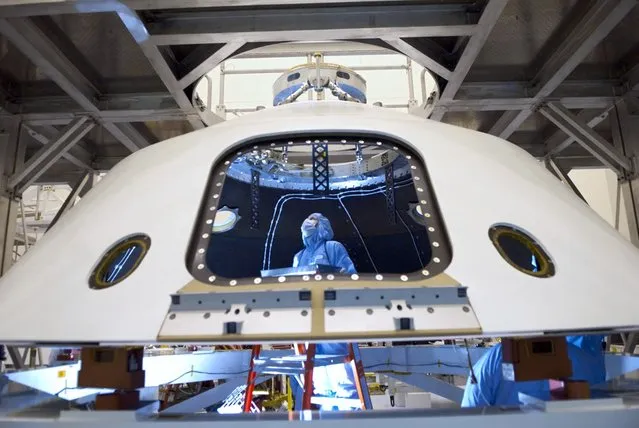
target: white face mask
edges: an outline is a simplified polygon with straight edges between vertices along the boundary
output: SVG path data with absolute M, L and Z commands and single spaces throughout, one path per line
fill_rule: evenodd
M 304 237 L 308 237 L 312 235 L 316 232 L 317 228 L 316 226 L 317 224 L 317 220 L 306 219 L 303 223 L 301 227 L 301 230 Z

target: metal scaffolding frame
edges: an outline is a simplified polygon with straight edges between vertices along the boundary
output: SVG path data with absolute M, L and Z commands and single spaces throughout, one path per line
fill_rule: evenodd
M 80 106 L 81 110 L 89 113 L 106 129 L 127 148 L 132 152 L 151 144 L 143 136 L 131 133 L 131 129 L 124 129 L 110 122 L 102 120 L 101 111 L 94 101 L 101 96 L 87 75 L 77 68 L 77 62 L 69 58 L 54 42 L 48 35 L 58 32 L 50 22 L 47 31 L 36 25 L 33 21 L 26 18 L 16 18 L 10 19 L 0 18 L 0 33 L 20 49 L 23 54 L 27 57 L 53 81 L 61 88 Z
M 599 44 L 636 5 L 636 0 L 613 0 L 596 2 L 581 19 L 570 34 L 543 63 L 531 82 L 531 88 L 534 92 L 533 99 L 537 105 L 552 94 L 558 87 L 588 55 L 595 46 Z M 515 115 L 510 112 L 503 113 L 506 118 L 500 122 L 500 127 L 491 128 L 492 134 L 508 139 L 532 113 L 536 105 L 524 109 Z
M 546 101 L 558 102 L 568 109 L 609 109 L 622 96 L 636 90 L 639 85 L 639 64 L 633 64 L 617 78 L 593 80 L 566 79 L 587 56 L 634 8 L 637 0 L 582 1 L 579 6 L 588 11 L 567 17 L 561 26 L 571 30 L 555 50 L 541 53 L 532 79 L 515 81 L 467 81 L 468 76 L 506 8 L 516 0 L 490 0 L 482 10 L 465 3 L 405 5 L 387 1 L 364 6 L 357 1 L 335 2 L 306 1 L 303 8 L 295 1 L 269 0 L 266 9 L 263 2 L 164 1 L 154 2 L 128 0 L 120 2 L 96 3 L 69 1 L 43 6 L 36 1 L 25 5 L 0 6 L 0 32 L 70 97 L 68 102 L 59 95 L 53 104 L 50 96 L 12 96 L 4 108 L 8 113 L 16 114 L 48 139 L 53 137 L 53 127 L 67 124 L 79 114 L 86 114 L 130 150 L 134 151 L 154 142 L 130 123 L 186 120 L 196 129 L 204 126 L 191 102 L 194 83 L 209 70 L 234 55 L 257 57 L 256 48 L 273 43 L 310 40 L 358 40 L 372 44 L 368 51 L 381 52 L 386 48 L 403 53 L 441 77 L 444 87 L 431 118 L 445 121 L 449 113 L 504 111 L 503 115 L 486 131 L 508 138 Z M 98 12 L 116 14 L 166 89 L 142 92 L 135 91 L 135 82 L 121 82 L 129 91 L 111 92 L 85 67 L 80 54 L 64 36 L 52 18 L 59 16 Z M 458 37 L 458 58 L 452 59 L 432 37 Z M 79 168 L 94 167 L 85 153 L 77 157 L 78 147 L 63 156 Z M 593 165 L 593 157 L 583 161 L 566 159 L 568 168 Z M 188 54 L 177 56 L 174 49 L 186 45 L 196 45 Z M 564 146 L 558 146 L 553 155 L 558 158 Z M 42 126 L 48 127 L 48 136 L 43 133 Z
M 226 76 L 233 75 L 243 75 L 282 74 L 288 72 L 289 68 L 270 68 L 240 69 L 230 70 L 226 69 L 226 63 L 221 63 L 219 73 L 220 73 L 218 105 L 214 108 L 212 102 L 212 80 L 209 75 L 205 75 L 206 85 L 205 89 L 200 92 L 207 92 L 207 98 L 206 109 L 214 112 L 219 115 L 225 115 L 229 113 L 236 115 L 240 113 L 248 113 L 258 111 L 263 108 L 262 106 L 239 108 L 227 108 L 225 100 L 226 88 Z M 406 109 L 417 102 L 414 97 L 414 85 L 412 71 L 412 60 L 408 57 L 405 65 L 385 65 L 363 66 L 349 66 L 348 68 L 356 72 L 367 71 L 405 71 L 408 83 L 407 104 L 384 104 L 383 106 L 387 108 L 402 108 Z M 426 91 L 425 82 L 423 78 L 422 85 L 422 92 Z M 309 100 L 312 100 L 313 91 L 309 91 Z M 302 55 L 286 55 L 290 57 L 298 56 L 302 57 Z

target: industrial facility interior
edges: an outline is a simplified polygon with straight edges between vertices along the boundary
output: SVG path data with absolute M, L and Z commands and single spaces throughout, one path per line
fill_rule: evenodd
M 374 428 L 395 420 L 407 426 L 624 427 L 639 427 L 639 324 L 617 328 L 587 324 L 583 327 L 547 329 L 546 317 L 566 322 L 584 300 L 602 295 L 586 286 L 553 315 L 544 307 L 520 309 L 527 314 L 538 312 L 538 328 L 487 329 L 473 287 L 445 268 L 467 254 L 450 243 L 468 231 L 452 231 L 455 215 L 442 216 L 451 198 L 429 181 L 444 173 L 423 154 L 429 144 L 449 158 L 459 191 L 502 195 L 506 217 L 515 180 L 484 189 L 460 149 L 447 149 L 447 137 L 464 139 L 436 122 L 501 138 L 510 152 L 484 167 L 529 180 L 538 176 L 518 169 L 520 157 L 532 158 L 555 180 L 538 186 L 561 186 L 567 206 L 582 205 L 606 224 L 605 234 L 639 247 L 639 1 L 624 0 L 0 0 L 0 307 L 16 308 L 0 312 L 0 426 L 112 426 L 218 424 L 241 428 L 251 424 L 344 424 Z M 155 343 L 136 343 L 133 333 L 74 340 L 74 324 L 116 324 L 117 309 L 99 321 L 73 315 L 73 299 L 54 290 L 72 281 L 73 260 L 62 260 L 66 250 L 93 252 L 90 242 L 115 223 L 154 221 L 179 210 L 181 193 L 198 192 L 197 206 L 182 206 L 189 235 L 179 261 L 191 282 L 174 284 L 175 294 L 167 295 Z M 568 234 L 571 218 L 554 206 L 541 206 L 535 195 L 519 194 L 521 211 L 547 213 L 537 220 L 578 253 L 590 250 L 579 269 L 597 276 L 598 288 L 611 290 L 621 274 L 601 275 L 610 259 L 634 267 L 635 248 L 601 246 L 587 228 Z M 482 234 L 498 262 L 538 281 L 566 272 L 559 254 L 503 218 Z M 141 230 L 110 247 L 94 268 L 79 273 L 92 294 L 123 290 L 120 299 L 139 299 L 124 288 L 127 278 L 163 241 Z M 396 332 L 341 315 L 343 295 L 357 299 L 384 285 L 380 308 L 396 315 Z M 310 324 L 316 301 L 289 282 L 322 284 L 326 323 L 322 336 L 302 321 L 289 322 L 281 310 L 296 310 Z M 439 314 L 441 307 L 423 303 L 432 298 L 460 310 L 438 333 L 420 335 L 419 319 L 403 315 L 414 309 Z M 202 174 L 178 162 L 198 138 L 220 148 Z M 606 293 L 600 313 L 590 307 L 582 319 L 605 319 L 605 310 L 635 296 L 639 278 L 625 277 L 626 284 Z M 363 125 L 387 114 L 408 129 L 434 129 L 422 141 L 406 142 L 381 126 L 374 132 Z M 153 204 L 109 207 L 122 213 L 110 220 L 98 211 L 132 189 L 148 192 Z M 219 334 L 206 331 L 186 313 L 216 295 L 228 300 L 197 317 L 216 324 Z M 471 149 L 491 160 L 496 146 L 469 132 Z M 222 141 L 236 121 L 253 140 Z M 42 295 L 15 290 L 19 281 L 40 283 Z M 237 308 L 247 312 L 245 322 L 217 322 Z M 336 291 L 323 283 L 345 281 L 370 285 Z M 468 224 L 484 208 L 469 201 L 463 208 Z M 352 133 L 330 128 L 341 111 Z M 411 290 L 414 308 L 399 294 L 414 281 L 425 281 Z M 174 151 L 175 169 L 159 154 L 162 146 Z M 244 290 L 249 305 L 239 307 L 233 290 Z M 249 306 L 263 297 L 270 294 L 273 306 Z M 307 250 L 319 238 L 320 256 L 309 257 Z M 112 169 L 132 177 L 108 182 Z M 297 133 L 277 135 L 275 121 Z M 558 298 L 549 288 L 539 287 L 549 302 Z M 152 309 L 140 298 L 139 318 Z M 52 306 L 38 317 L 30 307 Z M 251 325 L 250 310 L 264 315 Z M 37 317 L 14 319 L 21 310 Z M 153 183 L 144 172 L 166 178 Z

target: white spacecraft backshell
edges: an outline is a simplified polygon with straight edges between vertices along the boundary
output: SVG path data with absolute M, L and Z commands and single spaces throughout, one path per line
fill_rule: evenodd
M 311 131 L 366 131 L 391 136 L 409 143 L 424 159 L 452 246 L 453 258 L 445 272 L 467 287 L 470 301 L 485 335 L 639 326 L 638 300 L 639 252 L 526 152 L 500 138 L 386 109 L 350 103 L 328 102 L 297 103 L 273 108 L 162 142 L 129 156 L 118 165 L 0 280 L 0 343 L 29 341 L 69 343 L 73 342 L 154 343 L 170 305 L 170 295 L 194 279 L 186 269 L 185 255 L 212 165 L 222 152 L 254 137 Z M 545 279 L 535 278 L 519 272 L 504 261 L 488 239 L 488 229 L 495 223 L 509 223 L 529 231 L 552 257 L 557 269 L 555 276 Z M 105 251 L 124 236 L 142 231 L 152 238 L 151 250 L 138 268 L 127 280 L 111 288 L 99 291 L 88 288 L 88 276 Z

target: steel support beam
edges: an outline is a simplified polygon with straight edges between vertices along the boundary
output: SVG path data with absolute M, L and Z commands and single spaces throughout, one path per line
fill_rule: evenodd
M 149 146 L 149 140 L 144 136 L 130 123 L 121 123 L 117 125 L 113 123 L 105 123 L 103 126 L 117 139 L 132 152 L 134 152 L 142 148 Z
M 101 121 L 103 125 L 108 123 L 115 124 L 158 121 L 169 120 L 187 120 L 200 119 L 196 112 L 189 115 L 178 109 L 172 108 L 163 109 L 160 108 L 151 110 L 125 110 L 101 111 Z M 25 113 L 18 116 L 27 124 L 37 126 L 65 125 L 75 118 L 79 112 L 54 112 L 50 113 Z M 144 142 L 144 147 L 148 145 L 148 142 Z
M 638 63 L 622 76 L 622 80 L 626 83 L 628 91 L 639 91 L 639 63 Z
M 547 156 L 544 160 L 546 168 L 550 171 L 561 181 L 565 184 L 582 200 L 587 203 L 587 202 L 583 195 L 569 176 L 569 171 L 561 166 L 556 160 L 549 156 Z
M 506 125 L 512 121 L 512 114 L 517 115 L 522 109 L 531 108 L 538 104 L 533 98 L 483 98 L 481 99 L 462 99 L 439 102 L 436 109 L 447 111 L 506 111 L 509 118 Z M 100 114 L 102 123 L 113 123 L 117 124 L 169 120 L 199 120 L 199 116 L 195 112 L 188 114 L 177 108 L 137 109 L 138 105 L 133 101 L 127 109 L 117 110 L 102 110 Z M 26 112 L 18 115 L 27 125 L 38 126 L 65 125 L 83 111 L 73 110 L 75 111 L 46 113 L 42 112 Z M 555 99 L 550 98 L 554 101 L 560 102 L 569 109 L 599 109 L 610 108 L 619 98 L 610 96 L 592 97 L 581 97 L 575 96 Z
M 73 185 L 71 191 L 51 222 L 46 229 L 47 233 L 58 221 L 61 217 L 65 214 L 74 206 L 77 199 L 81 194 L 84 189 L 93 179 L 94 174 L 91 172 L 87 172 Z
M 591 52 L 617 25 L 637 4 L 636 0 L 597 0 L 575 28 L 570 36 L 564 40 L 544 63 L 535 76 L 532 81 L 538 89 L 536 97 L 547 97 L 554 91 Z
M 90 121 L 88 116 L 82 116 L 77 118 L 68 125 L 48 144 L 44 146 L 33 156 L 32 156 L 20 170 L 10 176 L 8 180 L 8 188 L 13 189 L 21 182 L 37 170 L 49 159 L 53 156 L 61 157 L 63 153 L 67 151 L 71 145 L 79 140 L 78 135 L 87 128 L 87 125 Z
M 297 5 L 301 3 L 310 5 L 315 4 L 321 5 L 338 3 L 340 4 L 361 3 L 361 0 L 236 0 L 121 0 L 122 4 L 134 10 L 178 9 L 185 8 L 191 9 L 198 8 L 259 7 Z M 22 2 L 18 0 L 6 6 L 0 6 L 0 17 L 20 17 L 45 15 L 75 14 L 81 11 L 89 13 L 104 11 L 105 7 L 100 5 L 101 1 L 71 0 L 58 1 L 44 0 L 37 0 Z M 386 3 L 402 2 L 406 0 L 367 0 L 367 3 Z
M 291 41 L 340 40 L 371 39 L 376 37 L 393 38 L 438 37 L 451 37 L 469 35 L 473 33 L 475 26 L 471 25 L 424 25 L 399 28 L 394 27 L 372 28 L 348 28 L 337 30 L 306 30 L 284 31 L 236 32 L 218 33 L 206 32 L 185 34 L 178 31 L 187 31 L 187 29 L 170 29 L 175 33 L 167 33 L 160 30 L 150 37 L 153 43 L 159 45 L 185 45 L 223 43 L 229 43 L 239 39 L 251 43 L 269 42 L 274 43 Z
M 112 133 L 119 134 L 114 136 L 129 148 L 133 148 L 129 140 L 121 140 L 122 134 L 118 132 L 118 126 L 101 120 L 100 110 L 97 105 L 97 101 L 100 94 L 95 87 L 48 37 L 32 22 L 27 19 L 16 18 L 14 19 L 0 19 L 0 33 L 9 39 L 12 43 L 75 101 L 79 104 L 83 111 L 91 115 L 103 124 L 104 128 Z
M 399 52 L 410 58 L 417 63 L 443 78 L 447 80 L 451 78 L 452 72 L 444 66 L 418 49 L 407 42 L 399 38 L 384 38 L 383 41 L 390 45 Z
M 237 387 L 246 383 L 245 377 L 233 378 L 209 390 L 171 406 L 159 413 L 164 414 L 171 414 L 180 415 L 197 413 L 227 398 Z M 255 379 L 254 385 L 258 385 L 272 378 L 272 376 L 260 376 Z
M 238 54 L 235 58 L 239 59 L 256 58 L 291 57 L 303 57 L 314 52 L 321 52 L 328 56 L 373 55 L 387 55 L 390 51 L 385 47 L 355 42 L 335 41 L 327 42 L 300 42 L 292 44 L 271 44 L 264 46 Z
M 160 51 L 159 47 L 154 45 L 147 40 L 138 44 L 139 46 L 147 59 L 148 59 L 154 69 L 176 101 L 181 110 L 188 115 L 195 111 L 194 107 L 179 83 L 174 73 Z M 188 116 L 188 121 L 194 129 L 203 129 L 206 125 L 198 118 Z
M 626 172 L 632 170 L 632 165 L 629 159 L 621 153 L 612 145 L 587 125 L 587 123 L 569 111 L 564 107 L 557 103 L 548 103 L 540 108 L 540 113 L 573 138 L 584 148 L 599 160 L 606 166 L 616 171 L 619 176 Z
M 597 0 L 574 27 L 569 36 L 563 39 L 550 56 L 545 59 L 532 80 L 535 100 L 540 103 L 554 92 L 559 86 L 587 56 L 617 25 L 637 4 L 636 0 Z M 536 107 L 531 107 L 523 110 L 510 121 L 497 135 L 503 138 L 509 138 L 534 111 Z
M 515 111 L 518 115 L 522 109 L 528 109 L 535 108 L 539 103 L 537 99 L 533 98 L 486 98 L 482 99 L 470 99 L 444 100 L 437 103 L 437 112 L 458 111 L 506 111 L 511 120 L 504 125 L 509 125 L 513 118 L 511 111 Z M 570 109 L 600 109 L 609 108 L 620 98 L 612 96 L 598 96 L 594 97 L 577 97 L 547 98 L 546 101 L 558 102 Z M 507 120 L 499 118 L 503 121 Z
M 295 6 L 301 3 L 312 5 L 317 4 L 321 5 L 338 3 L 342 4 L 355 3 L 361 3 L 361 0 L 305 0 L 301 1 L 273 0 L 183 0 L 120 0 L 119 3 L 134 10 L 183 9 L 208 8 L 251 7 L 287 6 L 291 5 Z M 101 12 L 105 11 L 105 6 L 101 6 L 100 3 L 110 5 L 106 2 L 81 0 L 62 0 L 58 1 L 46 0 L 31 0 L 24 2 L 17 0 L 5 5 L 0 5 L 0 17 L 8 18 L 53 15 Z M 401 2 L 406 0 L 373 0 L 366 3 L 384 3 Z
M 18 203 L 13 199 L 5 195 L 0 195 L 0 277 L 11 267 L 13 260 L 12 255 L 16 230 L 18 210 Z
M 635 349 L 639 343 L 639 333 L 635 332 L 630 332 L 632 333 L 629 333 L 626 340 L 624 344 L 624 348 L 623 350 L 624 354 L 630 354 L 630 355 L 634 354 L 635 350 Z
M 199 119 L 198 113 L 194 111 L 188 114 L 173 104 L 171 95 L 164 92 L 140 92 L 102 94 L 99 106 L 102 123 L 110 122 L 115 123 Z M 537 103 L 536 99 L 526 95 L 529 90 L 527 81 L 506 81 L 504 82 L 464 82 L 458 93 L 459 100 L 440 100 L 435 108 L 447 111 L 488 111 L 519 110 L 536 107 Z M 547 101 L 559 101 L 569 109 L 605 109 L 621 99 L 610 95 L 622 87 L 621 81 L 609 80 L 587 81 L 582 80 L 563 83 Z M 16 104 L 20 106 L 20 116 L 25 123 L 36 126 L 49 125 L 64 125 L 83 112 L 70 97 L 30 97 L 16 99 Z M 54 112 L 48 112 L 52 103 L 63 107 Z M 131 82 L 123 81 L 122 85 L 131 86 Z M 353 67 L 356 71 L 367 67 Z M 46 133 L 39 131 L 49 137 L 51 132 Z M 289 46 L 285 44 L 276 46 Z
M 97 173 L 93 173 L 89 174 L 88 179 L 86 183 L 82 188 L 78 196 L 82 199 L 88 192 L 92 190 L 99 180 L 99 174 Z M 79 177 L 83 177 L 82 173 Z
M 199 79 L 205 74 L 211 71 L 225 60 L 232 56 L 235 52 L 243 46 L 245 42 L 237 41 L 227 43 L 217 50 L 202 62 L 194 67 L 179 80 L 179 87 L 185 89 Z
M 160 45 L 231 43 L 239 40 L 250 43 L 298 41 L 372 39 L 378 38 L 441 37 L 471 35 L 475 30 L 475 25 L 468 25 L 469 15 L 466 5 L 405 5 L 392 4 L 388 5 L 350 5 L 330 7 L 286 7 L 255 10 L 242 9 L 223 11 L 165 13 L 158 16 L 148 27 L 153 43 Z
M 24 161 L 25 148 L 24 145 L 24 139 L 20 138 L 21 134 L 21 125 L 18 119 L 14 118 L 0 120 L 0 277 L 12 266 L 12 254 L 16 232 L 16 228 L 18 211 L 18 203 L 13 197 L 8 186 L 8 177 L 21 167 Z
M 44 146 L 34 155 L 28 160 L 25 166 L 8 178 L 8 186 L 18 194 L 21 194 L 43 174 L 49 168 L 59 160 L 62 156 L 68 150 L 93 128 L 94 124 L 86 115 L 75 120 L 62 130 L 59 135 L 48 144 Z
M 126 7 L 115 7 L 115 11 L 123 24 L 150 63 L 153 68 L 175 100 L 181 110 L 188 114 L 195 110 L 191 102 L 184 91 L 181 87 L 173 71 L 156 45 L 150 41 L 148 31 L 144 23 L 136 12 Z M 187 119 L 195 130 L 204 128 L 204 124 L 200 119 L 192 118 Z
M 453 100 L 485 43 L 488 37 L 509 0 L 491 0 L 485 8 L 477 25 L 476 31 L 471 37 L 460 58 L 451 77 L 448 81 L 441 95 L 440 99 L 447 100 Z M 430 119 L 437 120 L 441 120 L 444 114 L 440 109 L 432 114 Z
M 27 19 L 0 19 L 0 32 L 8 39 L 45 74 L 54 81 L 84 109 L 89 112 L 97 112 L 98 110 L 95 104 L 98 94 L 97 90 L 93 85 L 60 50 L 34 23 Z
M 566 137 L 566 135 L 563 131 L 559 130 L 549 138 L 545 143 L 547 150 L 547 156 L 554 156 L 561 152 L 570 146 L 575 140 L 574 138 L 570 136 Z M 610 111 L 616 106 L 612 104 L 602 112 L 594 115 L 587 111 L 583 111 L 576 115 L 581 120 L 587 121 L 586 125 L 593 129 L 602 122 L 606 120 L 609 116 Z
M 67 152 L 63 154 L 63 158 L 67 159 L 70 162 L 79 167 L 91 171 L 92 155 L 86 148 L 80 147 L 84 145 L 83 141 L 80 141 Z M 56 128 L 50 125 L 45 125 L 37 129 L 29 125 L 25 125 L 26 130 L 31 137 L 42 144 L 45 145 L 49 144 L 52 139 L 56 138 L 59 132 Z
M 611 126 L 613 133 L 613 138 L 616 147 L 636 162 L 639 155 L 639 116 L 629 114 L 627 106 L 625 102 L 620 102 L 610 114 L 611 118 Z M 619 181 L 621 196 L 623 198 L 627 220 L 629 236 L 630 241 L 639 248 L 639 179 L 636 173 L 623 178 Z
M 407 374 L 391 373 L 389 376 L 407 384 L 415 386 L 423 390 L 437 395 L 459 404 L 461 404 L 464 392 L 463 389 L 426 374 Z
M 501 135 L 504 131 L 504 130 L 508 128 L 513 121 L 520 113 L 520 111 L 514 110 L 508 110 L 504 112 L 490 129 L 487 133 L 494 135 Z

